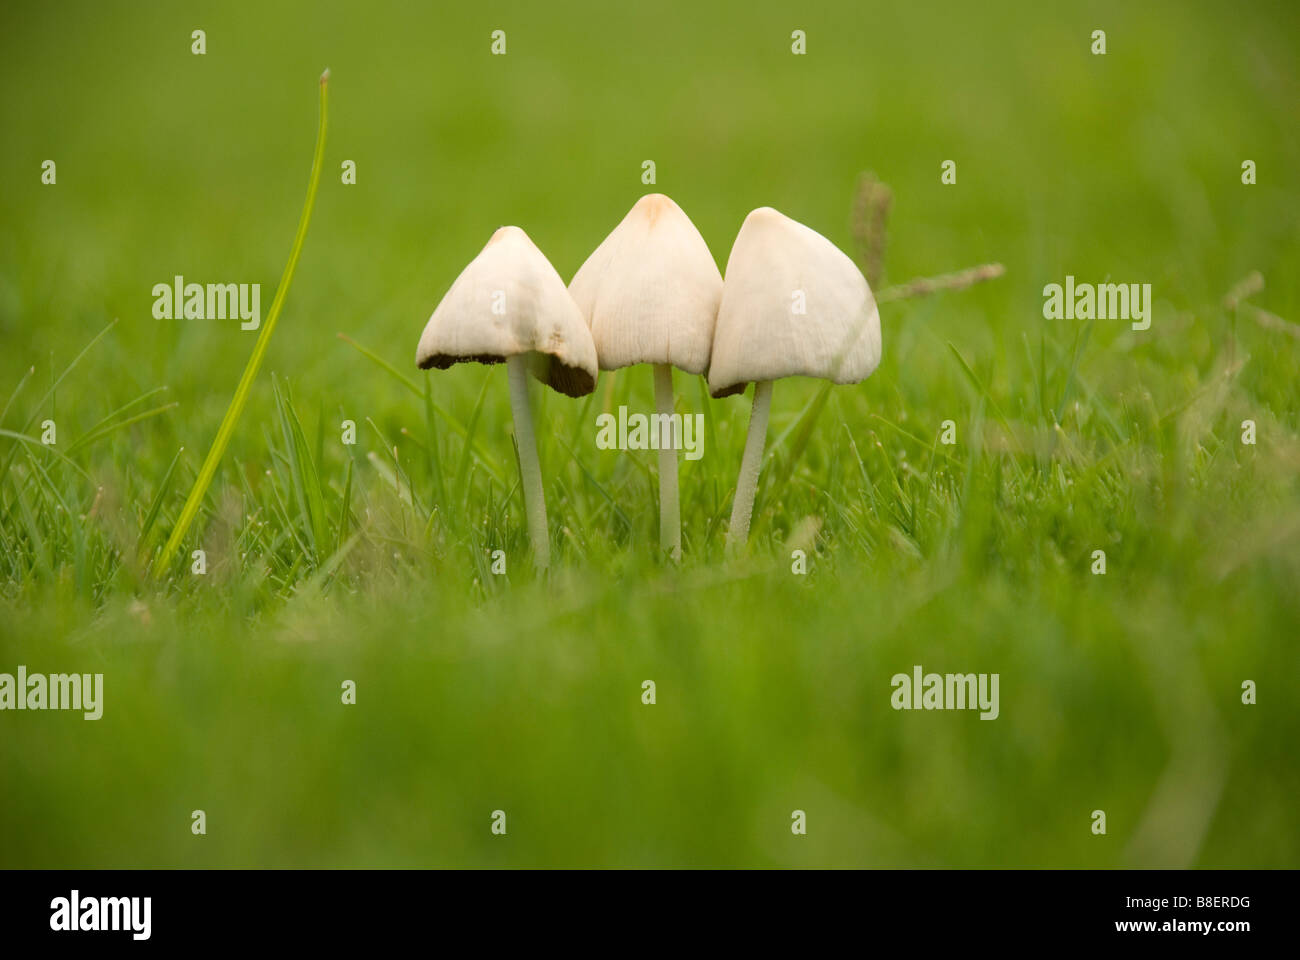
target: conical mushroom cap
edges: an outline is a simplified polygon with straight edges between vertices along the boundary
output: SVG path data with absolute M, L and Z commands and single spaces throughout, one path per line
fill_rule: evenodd
M 877 368 L 881 355 L 881 335 L 877 307 L 869 285 L 853 261 L 822 235 L 768 207 L 753 210 L 743 223 L 729 256 L 713 346 L 708 379 L 711 396 L 720 397 L 742 392 L 748 382 L 774 380 L 789 376 L 817 377 L 841 384 L 861 382 Z
M 557 271 L 521 228 L 508 225 L 497 230 L 483 249 L 459 275 L 430 317 L 417 346 L 416 363 L 422 369 L 445 369 L 458 362 L 499 363 L 512 356 L 534 353 L 530 367 L 538 379 L 567 396 L 582 396 L 593 391 L 598 370 L 596 353 L 590 332 Z
M 640 363 L 666 363 L 692 373 L 702 373 L 708 368 L 716 316 L 722 293 L 722 277 L 701 235 L 679 205 L 661 193 L 643 196 L 579 269 L 568 288 L 590 327 L 601 369 L 614 369 Z

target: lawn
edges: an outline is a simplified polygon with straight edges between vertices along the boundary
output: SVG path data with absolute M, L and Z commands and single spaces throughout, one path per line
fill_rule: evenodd
M 5 4 L 0 21 L 0 673 L 103 673 L 103 718 L 49 711 L 0 711 L 0 867 L 677 866 L 1300 867 L 1300 123 L 1300 10 L 1293 4 L 896 5 L 668 2 L 649 5 L 499 3 L 414 11 L 394 4 Z M 881 298 L 882 363 L 861 385 L 778 382 L 748 546 L 728 551 L 725 534 L 749 416 L 749 396 L 710 400 L 702 376 L 675 374 L 677 411 L 706 417 L 702 458 L 680 461 L 682 562 L 660 556 L 656 452 L 598 448 L 599 413 L 654 410 L 651 367 L 604 372 L 587 398 L 531 388 L 553 559 L 546 574 L 532 568 L 504 366 L 415 367 L 420 330 L 456 276 L 501 224 L 523 226 L 566 281 L 643 193 L 666 192 L 689 213 L 721 269 L 746 213 L 770 204 L 868 263 L 854 201 L 866 170 L 893 191 L 878 293 L 918 278 L 999 262 L 1002 277 L 928 296 Z M 173 281 L 259 283 L 266 318 L 304 204 L 324 67 L 331 101 L 320 185 L 300 262 L 247 405 L 175 560 L 154 571 L 259 336 L 233 319 L 156 319 L 153 287 Z M 891 678 L 925 672 L 999 675 L 999 713 L 893 709 Z M 1119 319 L 1045 319 L 1044 286 L 1081 282 L 1151 284 L 1150 329 Z

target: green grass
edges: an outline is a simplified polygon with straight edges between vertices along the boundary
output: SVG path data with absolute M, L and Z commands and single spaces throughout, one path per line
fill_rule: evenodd
M 0 14 L 0 503 L 0 670 L 104 672 L 104 719 L 49 712 L 0 713 L 0 866 L 851 865 L 928 866 L 1300 866 L 1300 659 L 1300 343 L 1252 309 L 1300 322 L 1298 15 L 1292 5 L 1104 4 L 1069 14 L 1032 5 L 880 11 L 849 3 L 792 12 L 780 4 L 516 5 L 484 11 L 285 5 L 263 10 L 6 6 Z M 567 279 L 640 194 L 643 159 L 698 225 L 720 265 L 746 212 L 769 203 L 852 250 L 851 199 L 857 173 L 870 168 L 893 189 L 885 284 L 998 260 L 1006 276 L 964 291 L 885 304 L 881 369 L 855 388 L 785 380 L 777 387 L 748 553 L 729 560 L 723 543 L 749 400 L 707 401 L 698 378 L 675 375 L 678 409 L 707 414 L 704 459 L 679 463 L 684 556 L 680 569 L 659 562 L 655 454 L 597 450 L 596 414 L 653 407 L 649 367 L 602 375 L 593 396 L 575 401 L 533 386 L 553 555 L 546 583 L 532 574 L 503 369 L 467 365 L 426 375 L 412 361 L 421 327 L 450 282 L 501 223 L 522 225 Z M 153 321 L 150 288 L 180 272 L 191 280 L 273 283 L 292 240 L 315 129 L 316 76 L 331 67 L 331 126 L 316 211 L 263 371 L 178 553 L 206 550 L 206 576 L 178 562 L 155 584 L 149 566 L 177 522 L 257 337 L 229 321 Z M 1065 277 L 1153 283 L 1154 325 L 1043 321 L 1041 288 Z M 935 671 L 1000 673 L 1000 716 L 891 710 L 889 679 L 917 663 Z M 1266 279 L 1250 308 L 1225 309 L 1222 297 L 1252 269 Z M 1108 30 L 1108 56 L 1087 55 L 1090 30 Z M 809 55 L 789 55 L 793 28 L 808 30 Z M 508 56 L 487 55 L 495 28 L 508 30 Z M 808 836 L 790 835 L 791 810 L 808 811 Z M 957 160 L 958 185 L 939 185 L 941 160 Z M 209 54 L 191 57 L 189 31 L 202 27 Z M 190 835 L 191 810 L 207 811 L 208 836 Z M 493 809 L 509 815 L 506 838 L 488 832 Z M 794 548 L 808 551 L 808 575 L 790 574 Z M 57 186 L 39 184 L 44 159 L 58 162 Z M 1257 186 L 1238 181 L 1245 158 L 1258 162 Z M 343 159 L 357 161 L 357 185 L 338 182 Z M 1107 836 L 1090 833 L 1092 810 L 1107 811 Z M 1107 551 L 1107 575 L 1089 573 L 1094 549 Z M 340 705 L 342 681 L 357 682 L 357 705 Z M 1257 422 L 1258 444 L 1240 443 L 1242 420 Z M 1258 683 L 1258 705 L 1239 702 L 1245 679 Z M 57 422 L 57 445 L 40 443 L 43 420 Z M 490 572 L 494 549 L 506 551 L 508 575 Z M 356 445 L 340 443 L 342 420 L 356 422 Z M 937 442 L 950 418 L 959 443 Z

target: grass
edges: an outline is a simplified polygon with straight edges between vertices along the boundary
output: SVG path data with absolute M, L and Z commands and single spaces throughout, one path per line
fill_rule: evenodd
M 1285 324 L 1300 321 L 1298 170 L 1296 12 L 1285 4 L 1240 13 L 1210 5 L 1102 6 L 1077 17 L 1018 3 L 972 13 L 830 7 L 793 16 L 776 4 L 715 11 L 682 3 L 647 13 L 579 3 L 546 12 L 518 3 L 483 17 L 467 8 L 427 17 L 381 6 L 361 24 L 343 8 L 207 11 L 208 56 L 189 55 L 190 21 L 163 7 L 78 16 L 19 6 L 0 13 L 0 118 L 14 145 L 0 155 L 0 399 L 0 670 L 104 672 L 105 714 L 0 713 L 0 866 L 1300 866 L 1297 636 L 1300 630 L 1300 356 Z M 883 365 L 856 388 L 784 380 L 775 395 L 748 552 L 729 560 L 724 534 L 748 416 L 748 397 L 708 402 L 696 378 L 674 374 L 678 410 L 706 413 L 705 457 L 680 463 L 681 568 L 659 561 L 655 455 L 597 450 L 597 413 L 654 406 L 649 368 L 603 374 L 590 398 L 532 393 L 553 548 L 549 578 L 532 574 L 503 368 L 416 371 L 414 341 L 445 287 L 500 223 L 523 225 L 567 278 L 638 196 L 646 157 L 722 262 L 745 212 L 768 202 L 854 250 L 854 182 L 869 168 L 893 189 L 881 289 L 995 260 L 1006 274 L 969 289 L 882 303 Z M 159 280 L 262 281 L 283 257 L 312 138 L 311 79 L 332 66 L 331 134 L 314 223 L 262 373 L 178 550 L 204 549 L 208 573 L 149 569 L 174 529 L 256 339 L 221 321 L 152 321 L 147 293 Z M 1043 321 L 1041 289 L 1064 276 L 1154 284 L 1154 324 Z M 889 678 L 920 663 L 929 671 L 1000 673 L 1000 716 L 891 710 Z M 1223 297 L 1256 269 L 1265 285 L 1231 306 Z M 1099 23 L 1110 33 L 1105 59 L 1085 52 Z M 809 31 L 808 57 L 788 55 L 793 27 Z M 508 57 L 489 58 L 488 36 L 507 29 Z M 957 159 L 958 185 L 939 185 L 939 163 Z M 38 183 L 45 157 L 59 161 L 57 186 Z M 190 835 L 191 810 L 207 811 L 208 836 Z M 1259 184 L 1240 185 L 1244 157 L 1258 161 Z M 790 835 L 793 809 L 808 811 L 808 836 Z M 357 160 L 357 185 L 339 183 L 341 160 Z M 508 836 L 489 833 L 494 809 L 508 813 Z M 791 574 L 792 550 L 808 552 L 808 575 Z M 1107 811 L 1107 835 L 1091 834 L 1092 810 Z M 1241 704 L 1242 681 L 1258 683 L 1258 704 Z M 344 680 L 357 682 L 356 706 L 339 703 Z

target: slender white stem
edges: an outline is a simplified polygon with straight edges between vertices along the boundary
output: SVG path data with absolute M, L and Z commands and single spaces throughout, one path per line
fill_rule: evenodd
M 748 537 L 755 494 L 763 456 L 773 381 L 760 381 L 755 384 L 751 414 L 745 447 L 734 499 L 728 538 L 730 546 L 738 546 L 744 543 Z
M 660 536 L 661 552 L 669 553 L 674 561 L 681 561 L 681 531 L 678 486 L 678 471 L 676 441 L 676 431 L 672 429 L 671 420 L 674 410 L 672 368 L 667 364 L 654 364 L 654 386 L 656 410 L 660 417 L 661 430 L 658 442 L 660 517 Z
M 525 355 L 508 356 L 507 363 L 510 395 L 521 474 L 521 482 L 530 537 L 534 553 L 536 567 L 540 570 L 548 569 L 550 556 L 547 514 L 528 395 L 527 360 Z

